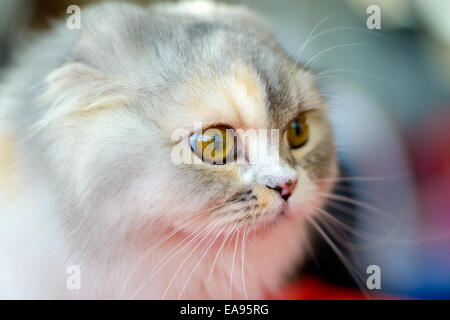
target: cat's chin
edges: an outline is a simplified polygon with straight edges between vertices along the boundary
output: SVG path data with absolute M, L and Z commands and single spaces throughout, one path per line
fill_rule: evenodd
M 247 233 L 251 234 L 253 239 L 257 241 L 261 239 L 269 237 L 276 232 L 278 228 L 282 228 L 285 224 L 295 224 L 303 219 L 306 214 L 302 211 L 298 210 L 294 212 L 289 207 L 285 205 L 268 220 L 260 221 L 256 222 L 251 228 L 247 228 Z M 239 230 L 234 232 L 241 235 L 243 229 L 245 230 L 246 228 L 245 226 Z
M 164 232 L 160 234 L 161 238 L 169 236 L 175 243 L 192 241 L 194 245 L 199 242 L 206 243 L 214 243 L 212 247 L 224 243 L 226 244 L 233 241 L 237 238 L 246 235 L 250 235 L 252 240 L 257 241 L 269 237 L 277 231 L 282 226 L 288 224 L 295 224 L 304 218 L 309 213 L 302 208 L 294 208 L 288 203 L 283 204 L 260 216 L 256 219 L 248 220 L 231 219 L 225 223 L 221 224 L 218 217 L 217 221 L 211 218 L 207 219 L 195 220 L 195 224 L 187 226 L 183 226 L 183 222 L 178 222 L 166 220 L 160 226 Z M 212 224 L 215 227 L 211 228 Z
M 283 207 L 266 219 L 260 219 L 249 224 L 237 225 L 231 225 L 226 227 L 218 232 L 213 232 L 205 238 L 210 238 L 210 240 L 215 240 L 219 244 L 233 240 L 237 237 L 241 237 L 244 233 L 251 236 L 253 240 L 257 241 L 260 239 L 270 237 L 281 225 L 288 223 L 294 223 L 302 219 L 303 213 L 294 213 L 285 206 Z M 196 232 L 185 230 L 186 233 L 192 233 L 198 235 L 201 240 L 203 232 Z

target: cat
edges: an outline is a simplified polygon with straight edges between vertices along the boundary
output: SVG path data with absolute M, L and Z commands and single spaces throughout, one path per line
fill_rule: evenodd
M 57 22 L 50 32 L 35 37 L 15 52 L 15 62 L 4 73 L 0 94 L 0 298 L 76 299 L 262 299 L 278 292 L 305 257 L 308 219 L 315 217 L 323 203 L 320 193 L 330 191 L 338 173 L 332 130 L 324 101 L 315 84 L 314 74 L 289 57 L 277 42 L 265 20 L 245 7 L 202 1 L 154 4 L 149 8 L 127 3 L 102 3 L 82 8 L 80 30 L 69 30 L 64 22 Z M 239 147 L 246 154 L 254 140 L 242 143 L 241 130 L 268 129 L 280 132 L 276 157 L 258 144 L 258 157 L 241 161 L 229 156 Z M 182 144 L 194 163 L 174 163 L 174 149 Z M 174 140 L 173 132 L 183 128 L 186 135 Z M 194 131 L 199 121 L 203 127 Z M 233 136 L 221 135 L 231 130 Z

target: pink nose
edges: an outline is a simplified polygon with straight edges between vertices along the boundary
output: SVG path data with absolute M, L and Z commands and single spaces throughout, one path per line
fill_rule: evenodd
M 286 202 L 293 192 L 293 191 L 295 188 L 297 182 L 296 178 L 295 180 L 293 180 L 290 179 L 285 182 L 280 183 L 277 187 L 273 188 L 269 186 L 268 187 L 280 193 L 281 196 Z

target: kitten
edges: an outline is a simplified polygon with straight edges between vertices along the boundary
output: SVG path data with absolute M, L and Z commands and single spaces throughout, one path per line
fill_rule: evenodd
M 17 62 L 9 68 L 1 83 L 0 102 L 0 297 L 12 298 L 205 299 L 260 299 L 277 292 L 302 258 L 307 239 L 305 232 L 308 219 L 315 216 L 322 203 L 320 193 L 330 190 L 337 173 L 332 131 L 321 96 L 314 84 L 314 76 L 284 53 L 261 18 L 242 7 L 204 2 L 182 2 L 175 4 L 161 4 L 146 8 L 124 3 L 106 3 L 82 9 L 81 30 L 70 30 L 61 22 L 50 33 L 38 37 L 17 54 Z M 258 142 L 258 156 L 249 161 L 246 155 L 256 142 L 240 135 L 248 129 L 275 129 L 279 134 L 277 153 L 272 153 Z M 181 145 L 194 163 L 176 163 L 174 150 Z M 245 155 L 242 162 L 229 155 L 240 150 Z M 183 129 L 184 136 L 173 138 L 178 129 Z M 203 127 L 194 129 L 200 121 Z

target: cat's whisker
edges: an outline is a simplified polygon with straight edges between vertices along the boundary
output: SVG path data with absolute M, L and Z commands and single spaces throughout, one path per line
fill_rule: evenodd
M 367 236 L 365 235 L 361 232 L 357 231 L 357 229 L 353 228 L 341 221 L 325 210 L 324 210 L 319 207 L 314 208 L 323 215 L 321 216 L 323 217 L 330 221 L 335 223 L 336 225 L 360 238 L 367 240 Z M 352 244 L 349 244 L 354 248 L 356 247 Z
M 248 300 L 248 295 L 246 287 L 245 274 L 245 269 L 244 271 L 245 263 L 245 255 L 246 245 L 247 230 L 248 232 L 247 226 L 244 230 L 242 239 L 241 254 L 241 272 L 242 282 L 245 299 Z
M 316 209 L 324 215 L 318 216 L 324 219 L 326 219 L 321 221 L 325 222 L 327 220 L 334 223 L 334 224 L 355 236 L 364 241 L 364 244 L 344 243 L 349 246 L 352 251 L 369 250 L 383 245 L 387 243 L 393 243 L 388 241 L 388 239 L 391 235 L 394 228 L 381 235 L 376 233 L 364 232 L 358 231 L 358 229 L 351 227 L 329 213 L 324 210 L 318 208 Z M 344 242 L 342 239 L 339 239 L 339 236 L 334 234 L 335 229 L 328 225 L 327 230 L 338 240 Z
M 316 101 L 320 101 L 324 98 L 332 99 L 336 100 L 340 98 L 338 95 L 326 94 L 327 93 L 323 93 L 319 94 L 312 94 L 307 96 L 305 100 L 305 96 L 302 96 L 299 98 L 297 103 L 303 103 L 308 104 L 314 101 L 313 99 L 316 99 Z M 344 102 L 344 100 L 342 100 L 340 101 Z
M 363 196 L 368 199 L 374 204 L 376 204 L 380 206 L 383 206 L 385 211 L 388 212 L 393 212 L 393 211 L 389 204 L 383 198 L 379 196 L 374 192 L 366 190 L 360 187 L 359 186 L 356 192 L 354 188 L 343 185 L 338 184 L 334 184 L 333 188 L 341 192 L 345 192 L 347 196 L 354 195 L 357 197 L 359 196 Z
M 359 245 L 356 247 L 360 250 L 366 250 L 388 244 L 401 244 L 398 238 L 399 230 L 402 224 L 402 220 L 392 215 L 392 216 L 387 217 L 391 219 L 379 219 L 375 217 L 368 215 L 360 215 L 358 219 L 366 220 L 367 223 L 371 223 L 372 226 L 377 226 L 381 232 L 380 233 L 374 232 L 372 233 L 347 230 L 362 239 L 366 238 L 370 243 L 363 245 Z M 328 201 L 327 205 L 344 213 L 347 213 L 353 216 L 356 216 L 358 212 L 333 201 Z M 334 217 L 337 220 L 342 223 L 343 222 Z M 368 236 L 363 236 L 366 234 Z
M 121 299 L 131 278 L 134 273 L 145 260 L 148 256 L 163 244 L 189 225 L 189 224 L 194 222 L 197 219 L 202 216 L 202 213 L 198 213 L 185 219 L 185 221 L 171 232 L 161 239 L 155 244 L 145 251 L 138 260 L 132 267 L 127 276 L 122 287 L 119 295 L 119 299 Z
M 327 34 L 338 31 L 345 31 L 347 30 L 358 31 L 366 33 L 391 41 L 395 41 L 395 39 L 391 37 L 382 34 L 378 32 L 371 31 L 363 28 L 348 26 L 342 26 L 338 27 L 334 27 L 323 31 L 318 33 L 311 38 L 311 42 Z
M 195 245 L 191 251 L 184 259 L 175 272 L 168 284 L 167 287 L 163 293 L 160 299 L 164 299 L 168 291 L 175 279 L 179 272 L 195 251 L 211 233 L 215 230 L 214 227 L 210 227 L 208 231 L 204 235 L 202 239 Z M 173 259 L 176 255 L 175 253 L 169 260 Z M 217 221 L 213 226 L 219 225 Z
M 149 281 L 148 277 L 147 277 L 134 292 L 129 299 L 130 300 L 134 299 L 138 294 L 148 283 L 151 279 Z M 192 233 L 190 233 L 187 235 L 180 241 L 178 245 L 173 248 L 173 250 L 170 250 L 168 254 L 175 250 L 177 248 L 184 243 L 189 239 L 189 237 L 195 235 Z M 155 268 L 154 267 L 150 273 L 150 277 L 160 269 Z M 163 262 L 159 262 L 161 263 L 156 266 L 158 266 Z M 167 255 L 163 257 L 165 258 Z
M 305 69 L 308 68 L 311 63 L 319 57 L 328 52 L 337 49 L 347 47 L 354 47 L 366 45 L 368 43 L 366 40 L 365 42 L 353 43 L 347 43 L 339 45 L 329 47 L 323 50 L 322 50 L 314 55 L 305 63 L 304 67 Z
M 334 217 L 331 220 L 332 214 L 322 215 L 323 219 L 330 220 L 328 221 L 333 222 L 341 228 L 344 229 L 360 239 L 366 241 L 362 244 L 353 244 L 349 245 L 353 248 L 348 248 L 354 251 L 369 250 L 386 244 L 387 243 L 393 243 L 388 240 L 389 234 L 385 235 L 381 235 L 374 233 L 375 234 L 360 232 L 356 229 L 346 225 L 341 221 Z M 334 229 L 330 226 L 326 229 L 338 240 L 340 239 L 336 235 L 332 234 Z
M 233 255 L 232 260 L 230 277 L 229 286 L 229 297 L 230 301 L 232 299 L 233 281 L 233 277 L 235 262 L 236 253 L 237 249 L 238 240 L 238 236 L 240 232 L 239 232 L 235 234 L 235 241 Z
M 347 269 L 352 277 L 363 293 L 367 298 L 371 298 L 370 297 L 367 292 L 361 283 L 360 284 L 361 279 L 364 279 L 362 275 L 361 276 L 348 259 L 344 256 L 342 252 L 334 243 L 329 237 L 317 223 L 314 219 L 307 215 L 306 218 L 328 244 L 333 250 L 340 260 L 344 265 Z
M 350 236 L 341 229 L 337 228 L 333 228 L 333 226 L 329 224 L 323 215 L 316 218 L 320 219 L 320 223 L 336 241 L 342 246 L 346 249 L 350 251 L 350 258 L 348 258 L 349 263 L 353 268 L 353 270 L 363 270 L 361 262 L 358 257 L 355 253 L 359 248 L 355 245 L 351 243 Z M 362 271 L 361 273 L 356 272 L 355 274 L 359 279 L 364 284 L 365 278 Z M 347 271 L 352 272 L 352 269 Z
M 372 225 L 382 226 L 383 219 L 379 219 L 379 217 L 375 215 L 371 214 L 367 214 L 361 215 L 359 213 L 356 209 L 349 207 L 348 207 L 344 205 L 349 203 L 342 204 L 342 203 L 335 202 L 332 200 L 328 199 L 326 202 L 327 206 L 339 211 L 339 212 L 344 213 L 352 217 L 357 217 L 362 220 Z M 369 210 L 368 213 L 372 213 Z
M 354 69 L 348 68 L 335 68 L 331 69 L 328 69 L 315 74 L 316 78 L 314 79 L 318 80 L 321 76 L 336 73 L 343 72 L 356 74 L 360 75 L 365 76 L 372 79 L 379 80 L 393 86 L 398 87 L 399 85 L 392 82 L 386 79 L 368 72 L 366 72 Z
M 315 78 L 316 81 L 324 80 L 328 79 L 333 80 L 337 80 L 345 82 L 351 82 L 351 79 L 346 78 L 344 77 L 329 75 L 323 75 Z
M 375 213 L 377 213 L 384 217 L 392 217 L 393 215 L 383 211 L 367 203 L 360 201 L 347 197 L 334 194 L 330 193 L 327 193 L 317 192 L 317 195 L 321 196 L 326 199 L 329 200 L 333 200 L 341 202 L 350 203 L 368 210 L 372 210 Z
M 137 295 L 149 282 L 158 271 L 163 267 L 173 258 L 180 252 L 186 248 L 194 241 L 208 231 L 209 227 L 218 223 L 211 222 L 208 226 L 204 227 L 200 227 L 195 231 L 190 233 L 181 241 L 169 251 L 153 269 L 145 280 L 141 284 L 132 296 L 133 300 Z M 189 236 L 193 235 L 195 236 L 186 244 L 183 243 L 188 240 Z M 171 255 L 173 251 L 177 250 L 182 244 L 184 246 L 180 249 L 172 255 Z
M 320 26 L 322 24 L 332 17 L 335 13 L 333 12 L 321 20 L 314 26 L 306 39 L 295 55 L 293 59 L 296 62 L 300 60 L 306 47 L 312 42 L 313 35 L 314 33 Z M 295 68 L 294 67 L 291 71 L 292 74 L 295 70 Z M 279 70 L 278 68 L 277 73 Z
M 236 225 L 234 225 L 224 238 L 219 249 L 218 250 L 216 255 L 211 266 L 211 268 L 206 281 L 206 285 L 208 284 L 211 278 L 218 258 L 223 249 L 225 244 L 229 237 L 233 232 L 236 227 Z
M 320 21 L 316 25 L 312 30 L 303 44 L 300 49 L 300 52 L 294 56 L 294 61 L 300 60 L 302 54 L 308 45 L 314 41 L 330 33 L 338 31 L 343 31 L 348 30 L 359 31 L 363 32 L 391 41 L 396 41 L 392 38 L 379 33 L 367 30 L 363 28 L 354 27 L 348 26 L 335 27 L 325 30 L 313 35 L 317 28 L 324 22 L 334 15 L 333 13 L 328 16 Z
M 310 253 L 310 256 L 313 260 L 315 265 L 319 270 L 319 263 L 317 259 L 316 253 L 315 253 L 312 245 L 310 241 L 305 241 L 305 246 L 309 253 Z
M 333 187 L 333 189 L 343 192 L 352 194 L 361 195 L 370 198 L 375 201 L 378 202 L 383 202 L 383 204 L 387 206 L 388 205 L 384 200 L 384 199 L 378 196 L 375 192 L 367 191 L 360 187 L 359 186 L 357 191 L 353 188 L 345 185 L 335 184 Z
M 323 213 L 317 217 L 320 221 L 321 225 L 325 227 L 329 234 L 348 250 L 353 252 L 357 250 L 355 245 L 351 241 L 348 233 L 343 230 L 347 230 L 339 220 L 334 220 L 330 219 L 330 215 L 326 215 Z M 330 225 L 329 221 L 337 224 L 339 228 L 334 228 Z M 352 256 L 351 259 L 354 260 L 355 256 Z
M 256 228 L 252 228 L 253 234 L 252 244 L 255 245 L 256 241 L 257 241 L 256 238 Z M 254 222 L 252 222 L 252 225 L 254 225 Z
M 322 212 L 324 210 L 316 207 L 315 209 L 324 213 L 328 213 L 327 219 L 334 217 L 330 221 L 335 222 L 341 227 L 347 230 L 353 234 L 361 239 L 366 240 L 371 242 L 363 245 L 361 244 L 355 245 L 353 246 L 359 250 L 367 250 L 384 245 L 388 244 L 395 245 L 402 245 L 409 246 L 416 245 L 429 242 L 440 241 L 450 237 L 450 233 L 437 234 L 432 237 L 422 238 L 416 238 L 413 242 L 411 239 L 407 239 L 399 238 L 400 231 L 398 231 L 401 224 L 401 219 L 397 219 L 393 221 L 386 222 L 386 226 L 389 227 L 386 231 L 381 234 L 375 233 L 363 232 L 357 231 L 357 228 L 353 229 L 338 219 L 327 212 Z M 379 222 L 379 219 L 373 221 Z M 331 201 L 327 204 L 330 205 Z
M 409 175 L 405 173 L 399 173 L 397 174 L 392 174 L 385 176 L 348 176 L 333 178 L 325 179 L 327 178 L 319 179 L 314 179 L 313 182 L 337 182 L 335 183 L 350 181 L 359 181 L 380 182 L 395 181 L 401 178 L 405 178 Z
M 400 225 L 400 219 L 393 219 L 396 217 L 393 215 L 384 215 L 381 220 L 379 216 L 371 214 L 358 215 L 359 212 L 355 209 L 353 209 L 332 200 L 328 199 L 327 202 L 327 206 L 333 208 L 351 216 L 358 216 L 358 219 L 365 221 L 370 226 L 378 228 L 378 230 L 384 230 L 386 226 L 389 229 L 385 232 L 383 232 L 383 239 L 387 239 L 388 236 L 392 236 L 394 232 Z M 368 214 L 372 211 L 367 211 Z
M 214 239 L 207 248 L 204 252 L 200 259 L 191 271 L 186 280 L 185 284 L 180 291 L 179 295 L 178 295 L 177 299 L 181 299 L 180 298 L 184 292 L 189 282 L 195 271 L 203 260 L 210 249 L 226 227 L 226 225 L 224 225 L 221 229 L 216 235 Z
M 184 229 L 192 223 L 197 219 L 210 212 L 221 208 L 227 205 L 229 203 L 223 203 L 218 205 L 198 211 L 187 218 L 175 229 L 144 252 L 138 260 L 132 267 L 124 282 L 119 297 L 122 298 L 125 290 L 133 274 L 151 253 L 167 241 L 177 233 Z

